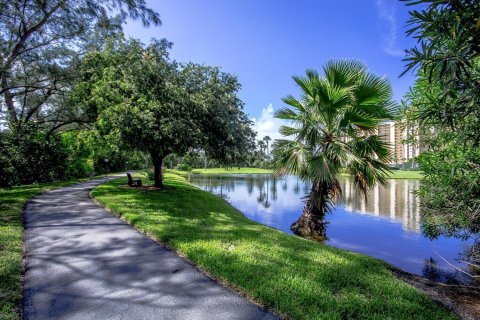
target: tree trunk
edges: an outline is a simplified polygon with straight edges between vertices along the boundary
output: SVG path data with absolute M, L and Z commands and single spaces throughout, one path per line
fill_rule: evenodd
M 321 183 L 314 181 L 312 187 L 310 194 L 309 194 L 302 214 L 296 222 L 292 224 L 290 228 L 296 235 L 307 238 L 313 239 L 318 241 L 322 241 L 326 239 L 326 223 L 324 220 L 327 208 L 328 193 L 327 186 L 321 184 Z
M 152 160 L 154 168 L 154 186 L 160 188 L 164 188 L 163 181 L 162 167 L 163 161 L 163 157 L 157 154 L 152 154 Z

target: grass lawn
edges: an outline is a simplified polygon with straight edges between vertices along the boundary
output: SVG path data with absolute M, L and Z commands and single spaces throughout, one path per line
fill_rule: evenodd
M 418 171 L 400 170 L 397 170 L 393 171 L 389 178 L 394 179 L 421 179 L 423 178 L 423 174 L 422 171 Z
M 395 170 L 387 177 L 390 179 L 423 179 L 423 175 L 422 171 L 417 171 L 399 170 Z M 343 172 L 342 176 L 348 176 L 348 174 Z
M 101 203 L 120 215 L 131 224 L 177 251 L 211 275 L 230 285 L 266 307 L 292 319 L 455 319 L 453 315 L 433 302 L 425 295 L 395 277 L 386 263 L 367 256 L 341 250 L 295 237 L 251 221 L 221 198 L 192 186 L 178 175 L 167 173 L 165 182 L 168 188 L 161 191 L 144 191 L 119 187 L 127 181 L 122 178 L 99 186 L 93 190 L 93 196 Z
M 23 251 L 23 232 L 22 213 L 25 203 L 31 198 L 46 191 L 63 186 L 70 185 L 74 183 L 88 180 L 93 178 L 88 178 L 70 181 L 66 181 L 38 184 L 8 188 L 0 188 L 0 319 L 20 319 L 21 312 L 20 308 L 22 295 L 20 282 Z
M 240 168 L 234 167 L 232 168 L 216 168 L 198 169 L 194 169 L 190 172 L 197 174 L 268 174 L 273 173 L 273 170 L 257 168 Z

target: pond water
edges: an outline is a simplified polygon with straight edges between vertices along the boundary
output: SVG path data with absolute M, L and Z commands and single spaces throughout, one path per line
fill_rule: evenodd
M 476 271 L 463 262 L 463 254 L 473 242 L 450 238 L 428 239 L 421 234 L 419 201 L 412 192 L 419 187 L 419 180 L 391 179 L 388 187 L 378 186 L 370 192 L 367 199 L 357 193 L 349 179 L 341 179 L 343 198 L 335 207 L 332 214 L 327 215 L 327 244 L 332 246 L 365 254 L 381 259 L 405 271 L 429 278 L 434 281 L 450 283 L 473 283 L 473 279 L 458 269 L 471 274 Z M 280 178 L 270 175 L 210 175 L 190 174 L 189 181 L 202 189 L 223 197 L 250 219 L 291 234 L 290 226 L 302 212 L 304 195 L 309 192 L 311 184 L 300 180 L 295 176 L 288 176 Z

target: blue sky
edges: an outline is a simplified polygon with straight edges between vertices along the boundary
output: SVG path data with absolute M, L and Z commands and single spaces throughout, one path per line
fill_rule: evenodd
M 389 78 L 393 86 L 395 98 L 398 102 L 413 82 L 413 77 L 409 75 L 399 78 L 404 66 L 402 51 L 413 46 L 414 40 L 405 36 L 405 25 L 408 18 L 408 8 L 398 0 L 337 0 L 333 1 L 307 0 L 288 1 L 256 0 L 147 0 L 148 5 L 160 13 L 163 23 L 160 27 L 144 28 L 139 22 L 129 23 L 125 26 L 125 33 L 146 43 L 152 38 L 166 38 L 174 43 L 171 56 L 179 61 L 190 61 L 222 67 L 224 71 L 237 75 L 242 86 L 240 95 L 245 104 L 245 110 L 255 122 L 255 128 L 261 137 L 268 134 L 273 138 L 278 138 L 278 128 L 281 122 L 273 117 L 273 112 L 283 106 L 281 98 L 289 94 L 298 95 L 298 90 L 291 79 L 291 75 L 302 75 L 307 68 L 321 69 L 322 65 L 330 59 L 347 58 L 356 58 L 364 61 L 372 72 Z

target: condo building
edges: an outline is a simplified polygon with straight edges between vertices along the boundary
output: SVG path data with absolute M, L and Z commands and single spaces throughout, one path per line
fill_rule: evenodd
M 383 141 L 390 145 L 392 156 L 392 161 L 390 164 L 394 166 L 401 166 L 410 160 L 413 159 L 419 155 L 421 151 L 417 144 L 408 142 L 407 139 L 413 136 L 415 141 L 419 141 L 418 132 L 418 126 L 407 126 L 397 121 L 385 121 L 380 123 L 377 129 L 377 133 Z

